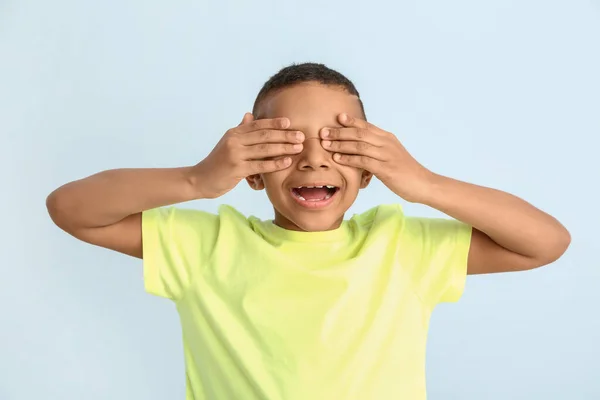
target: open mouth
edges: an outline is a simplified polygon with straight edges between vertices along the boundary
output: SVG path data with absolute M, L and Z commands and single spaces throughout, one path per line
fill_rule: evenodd
M 312 208 L 325 206 L 329 204 L 334 196 L 339 192 L 340 188 L 333 185 L 307 185 L 305 186 L 293 187 L 291 190 L 292 195 L 297 202 L 304 206 Z

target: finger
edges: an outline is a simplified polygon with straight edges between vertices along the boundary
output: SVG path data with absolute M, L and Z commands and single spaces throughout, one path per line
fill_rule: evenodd
M 380 147 L 372 145 L 369 143 L 361 141 L 336 141 L 322 140 L 322 146 L 327 150 L 336 153 L 340 153 L 354 155 L 361 155 L 370 157 L 381 161 L 385 160 Z
M 254 118 L 253 114 L 246 112 L 248 113 L 245 113 L 241 122 L 238 126 L 240 126 L 250 122 L 254 120 Z
M 245 147 L 243 157 L 246 160 L 259 160 L 267 158 L 296 154 L 302 151 L 303 145 L 298 143 L 294 144 L 288 143 L 262 143 Z
M 349 127 L 353 127 L 366 129 L 370 129 L 377 128 L 365 120 L 357 118 L 345 113 L 343 113 L 338 115 L 338 121 L 343 125 Z
M 262 119 L 249 121 L 237 127 L 232 130 L 236 133 L 243 134 L 254 131 L 258 130 L 267 129 L 287 129 L 290 125 L 290 119 L 282 117 L 284 118 Z
M 343 125 L 347 127 L 354 127 L 360 129 L 365 129 L 369 131 L 375 135 L 373 136 L 385 136 L 390 134 L 388 132 L 365 120 L 358 117 L 355 117 L 345 113 L 343 113 L 338 115 L 338 121 Z
M 292 163 L 291 157 L 285 157 L 280 159 L 270 160 L 262 160 L 250 161 L 246 163 L 247 171 L 247 176 L 258 174 L 274 172 L 288 168 Z
M 372 173 L 376 174 L 381 161 L 375 159 L 367 156 L 359 155 L 354 155 L 335 153 L 333 156 L 334 161 L 340 164 L 350 166 L 357 168 L 366 170 Z
M 326 127 L 321 130 L 320 135 L 322 139 L 331 140 L 338 140 L 342 141 L 346 140 L 353 141 L 363 141 L 375 145 L 381 145 L 381 140 L 368 129 L 351 127 L 350 128 L 344 127 L 343 128 L 337 127 Z
M 240 143 L 247 146 L 265 143 L 303 143 L 305 136 L 301 131 L 292 131 L 269 129 L 261 129 L 238 136 Z

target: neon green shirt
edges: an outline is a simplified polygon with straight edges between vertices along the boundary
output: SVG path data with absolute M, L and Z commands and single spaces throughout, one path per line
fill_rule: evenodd
M 335 230 L 322 232 L 290 231 L 254 217 L 247 218 L 229 206 L 221 206 L 217 214 L 173 207 L 150 210 L 143 213 L 144 286 L 148 292 L 174 300 L 181 319 L 187 380 L 187 400 L 376 400 L 399 399 L 421 400 L 426 398 L 425 371 L 426 336 L 431 313 L 436 303 L 457 301 L 464 288 L 471 227 L 455 220 L 405 217 L 399 205 L 383 205 L 352 217 Z

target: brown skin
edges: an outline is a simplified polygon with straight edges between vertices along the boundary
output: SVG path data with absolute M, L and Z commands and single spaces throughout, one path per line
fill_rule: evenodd
M 240 125 L 227 131 L 209 155 L 199 163 L 191 167 L 144 169 L 117 169 L 104 171 L 85 178 L 65 184 L 54 191 L 48 197 L 46 203 L 49 214 L 56 225 L 73 236 L 83 241 L 139 258 L 143 257 L 141 213 L 146 210 L 199 199 L 219 197 L 232 189 L 247 176 L 258 173 L 266 173 L 289 167 L 292 161 L 281 156 L 295 154 L 301 150 L 293 148 L 303 142 L 305 136 L 300 132 L 288 130 L 289 122 L 288 118 L 253 121 L 246 115 Z M 265 162 L 264 158 L 276 158 Z
M 197 199 L 219 197 L 235 187 L 244 178 L 257 190 L 265 188 L 275 210 L 275 223 L 287 229 L 311 231 L 331 230 L 339 227 L 345 213 L 354 201 L 360 188 L 365 188 L 374 175 L 393 192 L 408 201 L 429 205 L 473 227 L 473 233 L 468 259 L 468 274 L 529 270 L 553 262 L 565 252 L 570 243 L 570 233 L 556 219 L 521 199 L 506 192 L 471 184 L 436 174 L 426 169 L 412 157 L 395 136 L 361 119 L 361 111 L 355 97 L 342 90 L 317 84 L 301 84 L 273 94 L 261 105 L 257 121 L 248 113 L 239 126 L 228 130 L 210 154 L 196 166 L 164 169 L 124 169 L 105 171 L 62 186 L 48 196 L 47 205 L 51 217 L 57 225 L 80 240 L 142 258 L 141 211 Z M 313 181 L 329 182 L 343 189 L 334 203 L 322 210 L 307 210 L 296 205 L 290 196 L 289 188 Z M 300 149 L 292 148 L 301 143 Z
M 425 204 L 473 227 L 473 232 L 468 260 L 468 274 L 474 274 L 528 270 L 548 264 L 558 259 L 568 248 L 571 238 L 566 228 L 553 217 L 514 195 L 502 191 L 464 182 L 433 173 L 416 161 L 393 134 L 359 118 L 342 114 L 337 117 L 343 128 L 323 128 L 320 133 L 323 147 L 334 153 L 333 159 L 340 164 L 370 171 L 392 191 L 407 201 Z
M 341 89 L 333 88 L 314 83 L 304 83 L 274 93 L 262 102 L 257 113 L 258 118 L 267 118 L 288 117 L 291 122 L 290 129 L 302 131 L 306 138 L 303 144 L 303 150 L 292 157 L 292 164 L 289 168 L 270 173 L 250 175 L 247 179 L 249 185 L 256 190 L 266 189 L 267 194 L 274 208 L 274 223 L 286 229 L 304 231 L 324 231 L 338 228 L 343 220 L 346 212 L 354 202 L 360 190 L 368 185 L 372 177 L 371 173 L 362 169 L 336 163 L 332 158 L 333 153 L 323 148 L 319 135 L 320 130 L 327 126 L 341 126 L 335 118 L 342 111 L 361 118 L 362 112 L 356 97 Z M 334 202 L 323 209 L 312 210 L 300 206 L 293 199 L 289 189 L 313 182 L 329 183 L 340 188 L 334 197 Z

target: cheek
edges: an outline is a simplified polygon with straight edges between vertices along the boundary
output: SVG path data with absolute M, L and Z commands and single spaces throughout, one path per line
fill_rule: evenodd
M 360 185 L 362 177 L 363 170 L 357 168 L 344 166 L 339 170 L 342 174 L 348 185 L 353 187 Z
M 271 172 L 273 173 L 262 174 L 261 176 L 266 189 L 272 193 L 275 193 L 275 191 L 281 190 L 284 181 L 288 174 L 284 171 Z

